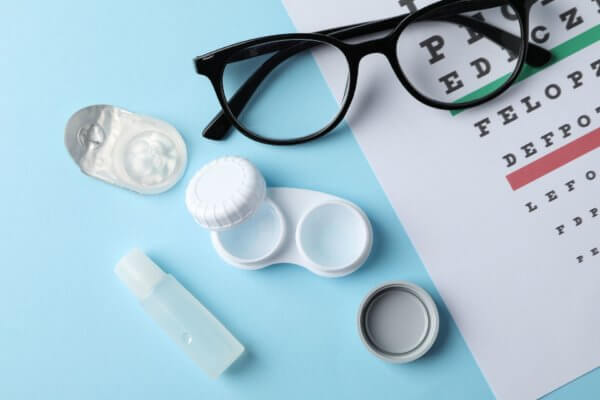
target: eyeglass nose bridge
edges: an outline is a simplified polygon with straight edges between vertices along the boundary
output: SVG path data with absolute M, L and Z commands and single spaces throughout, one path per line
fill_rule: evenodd
M 350 45 L 353 51 L 353 58 L 355 63 L 359 63 L 365 56 L 372 54 L 381 54 L 391 60 L 395 57 L 395 50 L 393 41 L 391 35 L 379 38 L 370 40 Z

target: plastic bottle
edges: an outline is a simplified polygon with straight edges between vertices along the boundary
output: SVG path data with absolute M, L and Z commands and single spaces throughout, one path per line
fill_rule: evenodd
M 244 348 L 230 332 L 191 294 L 171 275 L 167 274 L 143 253 L 139 249 L 135 249 L 119 261 L 115 269 L 115 273 L 137 297 L 143 308 L 180 348 L 200 366 L 209 376 L 216 378 L 224 371 L 244 352 Z

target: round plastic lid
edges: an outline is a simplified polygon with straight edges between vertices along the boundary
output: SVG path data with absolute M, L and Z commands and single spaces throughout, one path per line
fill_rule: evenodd
M 371 292 L 362 303 L 358 316 L 359 332 L 362 340 L 369 350 L 378 357 L 384 360 L 396 363 L 406 363 L 417 359 L 425 354 L 432 346 L 437 338 L 439 327 L 439 315 L 434 301 L 426 291 L 416 285 L 406 282 L 393 282 L 382 285 Z
M 266 194 L 266 183 L 261 173 L 248 161 L 240 157 L 232 156 L 217 158 L 199 170 L 189 183 L 186 193 L 186 206 L 198 224 L 210 230 L 217 231 L 228 229 L 249 219 L 264 202 Z

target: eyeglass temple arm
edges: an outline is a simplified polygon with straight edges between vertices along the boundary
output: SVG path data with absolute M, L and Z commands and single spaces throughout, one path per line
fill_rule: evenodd
M 280 42 L 272 43 L 252 49 L 246 53 L 239 53 L 234 60 L 241 60 L 263 54 L 279 51 L 262 64 L 236 92 L 228 102 L 229 108 L 233 115 L 238 116 L 260 84 L 269 73 L 282 62 L 297 53 L 315 46 L 312 42 L 290 46 Z M 448 15 L 449 10 L 442 10 L 438 16 L 430 14 L 429 18 L 442 20 L 459 24 L 474 30 L 496 43 L 505 46 L 510 50 L 518 52 L 522 41 L 519 37 L 494 26 L 473 18 L 461 15 Z M 355 24 L 324 30 L 316 33 L 329 35 L 338 39 L 347 39 L 395 28 L 400 21 L 409 15 L 404 14 L 395 17 L 371 22 Z M 213 119 L 204 130 L 202 134 L 205 138 L 221 141 L 232 127 L 232 123 L 222 109 Z M 533 43 L 529 42 L 526 60 L 527 64 L 537 67 L 545 65 L 552 57 L 551 52 Z M 473 10 L 473 3 L 468 10 L 451 10 L 452 14 Z

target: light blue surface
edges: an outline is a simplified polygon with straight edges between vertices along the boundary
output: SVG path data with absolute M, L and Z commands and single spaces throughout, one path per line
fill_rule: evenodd
M 0 152 L 3 185 L 0 215 L 2 270 L 0 277 L 0 399 L 9 399 L 399 399 L 485 399 L 494 397 L 441 301 L 362 153 L 347 128 L 311 144 L 280 149 L 257 144 L 236 133 L 220 144 L 204 140 L 199 134 L 218 108 L 209 82 L 193 73 L 192 57 L 223 45 L 261 35 L 294 30 L 279 0 L 239 1 L 121 2 L 117 1 L 3 2 L 0 14 L 0 115 L 3 143 Z M 184 207 L 184 188 L 192 173 L 207 161 L 229 153 L 247 157 L 261 169 L 270 185 L 296 186 L 329 192 L 356 202 L 369 214 L 375 230 L 375 247 L 367 266 L 345 279 L 323 279 L 295 266 L 276 266 L 257 272 L 240 271 L 224 264 L 210 245 L 209 235 L 192 221 Z M 63 145 L 63 128 L 69 116 L 80 107 L 99 103 L 113 104 L 170 121 L 180 130 L 189 145 L 190 165 L 182 182 L 166 194 L 148 198 L 85 177 L 72 162 Z M 215 313 L 246 347 L 249 353 L 219 380 L 211 381 L 156 328 L 112 271 L 117 260 L 133 247 L 140 247 Z M 386 364 L 372 356 L 362 345 L 356 331 L 356 310 L 363 296 L 377 284 L 402 278 L 424 286 L 441 306 L 441 332 L 436 346 L 423 360 L 404 366 Z M 592 399 L 600 397 L 600 371 L 596 371 L 548 397 L 554 399 Z M 322 98 L 323 107 L 333 107 L 333 98 Z

